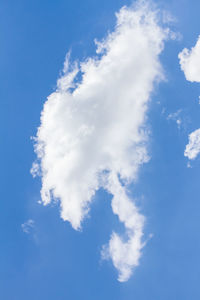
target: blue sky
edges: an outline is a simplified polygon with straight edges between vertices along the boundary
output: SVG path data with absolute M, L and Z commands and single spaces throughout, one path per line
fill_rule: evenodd
M 30 171 L 33 162 L 36 158 L 31 137 L 37 135 L 37 129 L 40 125 L 40 115 L 47 97 L 55 90 L 57 80 L 61 75 L 66 53 L 71 50 L 71 61 L 82 61 L 95 55 L 94 39 L 100 40 L 114 30 L 116 20 L 115 13 L 124 5 L 130 6 L 133 1 L 101 1 L 97 0 L 75 1 L 1 1 L 0 20 L 0 38 L 1 114 L 0 123 L 1 150 L 0 267 L 0 295 L 3 300 L 68 299 L 113 299 L 117 300 L 142 299 L 200 299 L 199 284 L 200 269 L 199 254 L 200 247 L 199 228 L 200 193 L 199 180 L 200 163 L 198 157 L 190 162 L 191 167 L 188 167 L 189 158 L 184 156 L 185 147 L 188 143 L 188 135 L 200 127 L 199 117 L 200 107 L 198 100 L 200 93 L 200 83 L 187 81 L 179 63 L 178 55 L 185 47 L 189 49 L 195 46 L 199 33 L 199 18 L 200 4 L 198 0 L 154 1 L 161 11 L 167 10 L 177 20 L 171 24 L 157 25 L 167 27 L 178 34 L 176 39 L 164 41 L 165 47 L 158 58 L 164 70 L 165 80 L 154 86 L 146 115 L 145 125 L 149 132 L 147 150 L 151 159 L 139 167 L 137 181 L 132 180 L 128 188 L 130 196 L 146 220 L 143 230 L 143 241 L 148 241 L 141 251 L 138 266 L 132 264 L 133 274 L 124 282 L 118 282 L 118 270 L 113 264 L 111 251 L 109 260 L 104 260 L 101 256 L 102 245 L 108 244 L 113 230 L 123 236 L 125 231 L 124 226 L 113 213 L 111 208 L 112 192 L 100 187 L 90 206 L 89 217 L 83 220 L 81 231 L 74 230 L 68 221 L 64 222 L 60 215 L 61 210 L 59 202 L 53 202 L 45 207 L 37 202 L 41 200 L 41 177 L 32 178 Z M 88 159 L 86 151 L 83 161 Z M 75 183 L 81 188 L 82 182 Z M 180 126 L 176 123 L 181 120 Z M 150 233 L 154 236 L 149 239 Z

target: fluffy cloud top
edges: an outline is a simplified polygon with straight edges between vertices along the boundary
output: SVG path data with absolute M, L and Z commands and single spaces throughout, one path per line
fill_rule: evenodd
M 184 48 L 182 52 L 178 55 L 180 62 L 181 68 L 184 73 L 187 80 L 193 82 L 200 82 L 200 35 L 195 46 L 190 50 L 186 48 Z
M 33 173 L 40 171 L 42 180 L 41 197 L 44 204 L 50 203 L 52 199 L 60 201 L 61 215 L 64 221 L 69 221 L 74 229 L 79 229 L 83 220 L 88 214 L 91 202 L 94 198 L 96 192 L 101 186 L 112 195 L 112 208 L 113 212 L 125 226 L 127 239 L 113 232 L 108 245 L 104 246 L 102 252 L 103 258 L 111 258 L 119 273 L 119 281 L 127 281 L 134 267 L 138 265 L 144 243 L 142 242 L 144 222 L 144 217 L 138 210 L 128 192 L 128 187 L 137 177 L 140 165 L 148 161 L 148 157 L 146 148 L 147 134 L 145 128 L 146 113 L 151 94 L 155 83 L 163 79 L 163 73 L 159 59 L 159 55 L 163 49 L 163 43 L 169 32 L 159 25 L 156 12 L 152 11 L 143 0 L 135 6 L 130 8 L 124 7 L 116 14 L 117 20 L 115 28 L 103 41 L 97 43 L 97 55 L 80 63 L 70 64 L 68 55 L 65 63 L 63 74 L 57 84 L 57 90 L 48 97 L 41 115 L 41 123 L 37 133 L 35 148 L 38 160 L 33 166 Z
M 200 152 L 200 129 L 198 129 L 194 131 L 189 135 L 189 142 L 186 147 L 184 154 L 187 157 L 192 160 L 195 159 Z

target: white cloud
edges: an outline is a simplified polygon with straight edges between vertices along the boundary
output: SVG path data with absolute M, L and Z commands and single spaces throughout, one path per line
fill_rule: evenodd
M 184 48 L 182 52 L 180 52 L 178 56 L 180 61 L 181 68 L 184 73 L 187 80 L 193 82 L 200 82 L 200 39 L 200 35 L 195 46 L 190 50 L 186 48 Z
M 31 219 L 28 220 L 24 223 L 21 225 L 22 231 L 25 233 L 29 234 L 34 227 L 34 223 L 36 223 Z
M 200 36 L 199 36 L 195 46 L 190 50 L 186 49 L 188 48 L 183 49 L 183 51 L 179 53 L 178 58 L 179 56 L 181 68 L 184 73 L 187 80 L 191 82 L 199 82 L 200 84 Z M 200 129 L 197 129 L 189 135 L 189 142 L 186 146 L 185 150 L 184 155 L 190 159 L 195 159 L 200 152 Z
M 184 154 L 187 157 L 192 160 L 196 158 L 200 152 L 200 129 L 198 129 L 194 131 L 189 135 L 189 142 L 186 147 Z
M 40 166 L 33 165 L 33 172 L 41 170 L 42 181 L 41 198 L 45 206 L 53 199 L 60 201 L 61 213 L 62 220 L 69 221 L 74 229 L 80 229 L 82 220 L 89 214 L 90 204 L 94 197 L 97 190 L 102 187 L 109 193 L 113 195 L 112 202 L 112 211 L 119 217 L 119 221 L 125 225 L 127 240 L 114 232 L 107 246 L 103 247 L 102 255 L 112 260 L 119 273 L 119 281 L 127 281 L 134 267 L 138 265 L 144 243 L 142 242 L 144 222 L 144 217 L 136 207 L 128 192 L 128 186 L 137 179 L 138 172 L 140 165 L 148 161 L 146 145 L 148 135 L 145 128 L 146 114 L 150 97 L 156 83 L 163 79 L 163 72 L 159 59 L 159 55 L 163 49 L 163 43 L 168 34 L 168 30 L 163 29 L 159 24 L 156 13 L 142 0 L 136 6 L 131 8 L 123 7 L 117 15 L 117 23 L 114 31 L 107 36 L 103 41 L 97 43 L 97 55 L 83 62 L 70 65 L 69 55 L 66 59 L 63 76 L 58 80 L 57 90 L 48 97 L 41 116 L 41 124 L 37 133 L 35 149 Z M 81 76 L 81 80 L 77 83 L 77 75 Z

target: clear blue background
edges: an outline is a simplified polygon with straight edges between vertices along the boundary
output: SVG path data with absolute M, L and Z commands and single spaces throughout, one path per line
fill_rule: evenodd
M 100 38 L 113 28 L 115 21 L 114 13 L 123 5 L 129 5 L 132 1 L 112 0 L 39 0 L 18 1 L 2 0 L 0 6 L 0 99 L 1 103 L 0 116 L 0 178 L 1 185 L 0 216 L 0 300 L 38 300 L 42 299 L 55 300 L 77 299 L 96 300 L 108 299 L 121 300 L 166 300 L 183 300 L 200 299 L 199 279 L 200 275 L 200 237 L 199 233 L 200 223 L 199 179 L 200 163 L 198 159 L 192 164 L 192 168 L 187 168 L 187 160 L 183 155 L 188 133 L 200 127 L 200 107 L 198 103 L 200 92 L 200 85 L 187 83 L 179 67 L 177 55 L 185 47 L 193 47 L 200 32 L 200 0 L 184 0 L 156 1 L 160 7 L 169 10 L 178 20 L 172 27 L 183 35 L 181 41 L 169 41 L 161 57 L 168 81 L 161 84 L 153 96 L 149 111 L 149 123 L 152 133 L 150 148 L 151 161 L 141 169 L 139 185 L 133 187 L 133 194 L 139 196 L 138 204 L 147 219 L 146 234 L 153 233 L 153 237 L 144 249 L 140 265 L 127 283 L 118 283 L 116 271 L 110 262 L 101 262 L 100 257 L 101 245 L 107 242 L 113 229 L 121 229 L 111 211 L 109 197 L 104 191 L 99 191 L 91 208 L 91 217 L 83 223 L 83 232 L 75 232 L 69 224 L 62 221 L 59 216 L 59 207 L 55 205 L 44 207 L 36 202 L 40 199 L 40 180 L 32 178 L 29 170 L 34 159 L 33 144 L 29 137 L 35 135 L 40 122 L 40 115 L 45 99 L 54 90 L 67 50 L 72 49 L 72 58 L 81 59 L 94 54 L 94 38 Z M 184 125 L 179 131 L 175 122 L 166 119 L 168 114 L 176 111 L 181 108 Z M 22 230 L 20 225 L 29 219 L 35 220 L 35 227 L 26 235 Z

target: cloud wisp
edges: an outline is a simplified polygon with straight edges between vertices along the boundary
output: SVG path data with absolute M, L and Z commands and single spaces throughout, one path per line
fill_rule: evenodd
M 35 224 L 34 220 L 30 219 L 25 222 L 26 223 L 21 224 L 22 231 L 27 234 L 29 234 L 33 229 L 35 225 Z
M 171 120 L 175 121 L 179 129 L 181 128 L 182 121 L 180 115 L 182 111 L 180 108 L 179 110 L 175 111 L 177 112 L 171 113 L 167 116 L 167 120 Z
M 196 45 L 190 50 L 186 48 L 181 52 L 180 52 L 178 56 L 180 61 L 180 65 L 182 70 L 184 73 L 187 80 L 191 82 L 196 82 L 200 83 L 200 35 L 197 40 Z M 200 129 L 198 129 L 189 134 L 189 141 L 185 149 L 184 155 L 187 157 L 191 160 L 195 159 L 197 157 L 200 152 Z
M 45 103 L 41 116 L 41 123 L 35 139 L 35 150 L 38 160 L 33 166 L 33 173 L 40 172 L 42 182 L 41 197 L 43 204 L 47 205 L 54 199 L 59 200 L 62 219 L 70 222 L 73 228 L 77 230 L 81 228 L 81 223 L 88 214 L 91 202 L 94 198 L 96 191 L 102 187 L 112 196 L 112 208 L 113 212 L 125 226 L 126 234 L 123 238 L 114 231 L 108 244 L 103 247 L 102 256 L 111 259 L 119 274 L 118 280 L 122 282 L 128 280 L 133 270 L 139 263 L 143 246 L 143 231 L 145 218 L 138 210 L 128 191 L 129 185 L 137 179 L 139 169 L 142 164 L 148 161 L 147 146 L 146 113 L 154 86 L 164 77 L 159 58 L 169 31 L 160 25 L 157 13 L 151 9 L 145 1 L 141 1 L 131 8 L 124 7 L 116 14 L 117 22 L 114 30 L 102 42 L 96 42 L 97 46 L 96 56 L 81 62 L 71 63 L 68 55 L 66 59 L 63 74 L 57 82 L 57 90 L 50 95 Z

